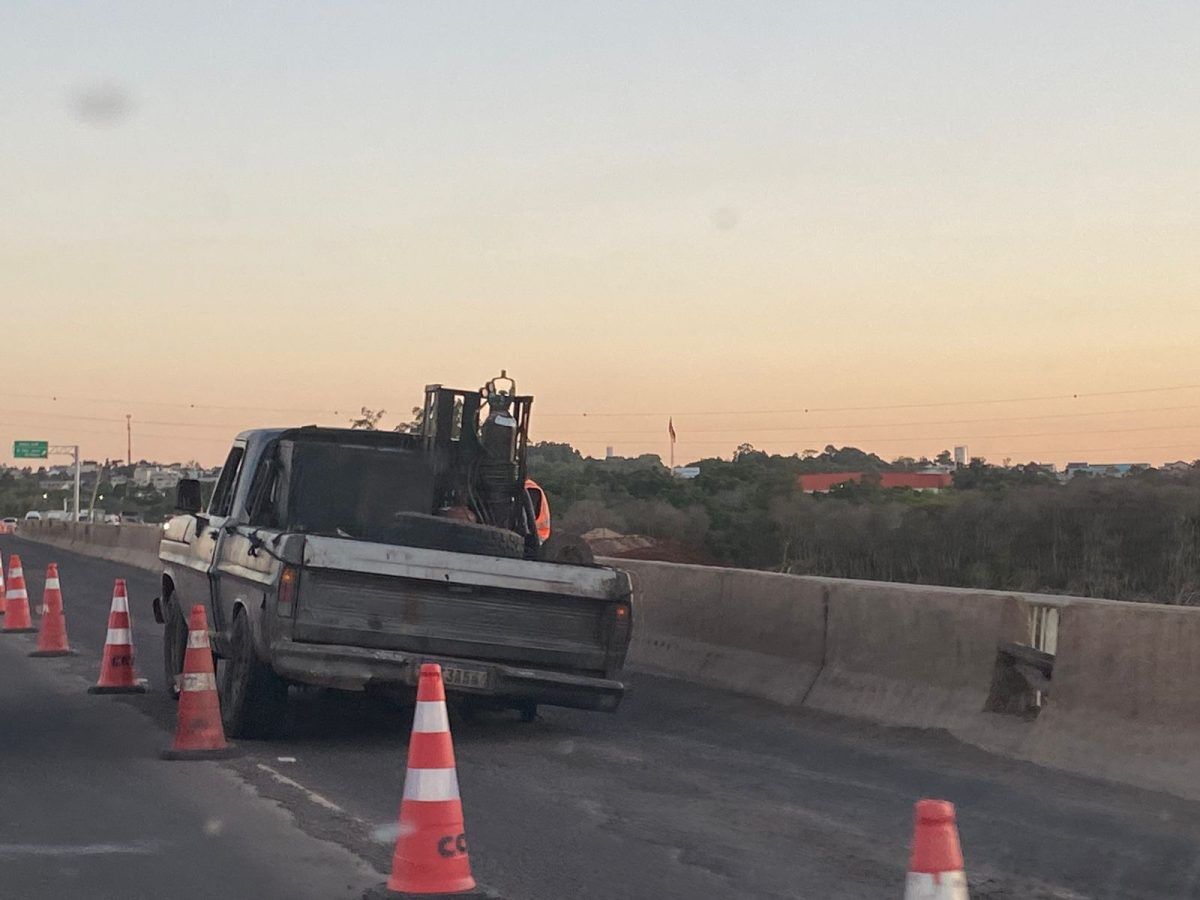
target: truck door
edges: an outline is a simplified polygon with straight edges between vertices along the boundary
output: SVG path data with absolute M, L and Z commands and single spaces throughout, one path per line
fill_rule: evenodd
M 245 442 L 236 442 L 231 449 L 223 467 L 209 504 L 208 514 L 194 517 L 194 532 L 189 543 L 188 586 L 181 593 L 188 603 L 203 603 L 207 608 L 212 627 L 219 632 L 225 628 L 216 599 L 216 572 L 214 564 L 216 552 L 226 520 L 230 513 L 246 449 Z
M 270 548 L 256 547 L 256 541 L 265 542 L 279 535 L 281 524 L 279 513 L 280 467 L 272 444 L 259 455 L 257 465 L 252 473 L 253 453 L 249 463 L 244 463 L 240 481 L 248 482 L 244 508 L 239 507 L 236 518 L 229 518 L 219 538 L 214 560 L 214 618 L 218 620 L 222 631 L 231 628 L 237 605 L 243 605 L 254 620 L 264 607 L 280 565 Z

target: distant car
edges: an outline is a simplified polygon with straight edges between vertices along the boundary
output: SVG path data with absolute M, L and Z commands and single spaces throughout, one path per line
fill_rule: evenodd
M 18 523 L 17 517 L 4 517 L 0 522 L 4 525 L 10 527 L 15 527 Z
M 105 514 L 103 521 L 106 524 L 121 525 L 121 516 L 117 514 Z
M 41 513 L 37 511 L 31 510 L 26 513 L 24 517 L 25 521 L 33 521 L 42 519 Z

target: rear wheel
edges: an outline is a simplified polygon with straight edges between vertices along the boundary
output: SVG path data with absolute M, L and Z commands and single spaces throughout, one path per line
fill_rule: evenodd
M 166 597 L 163 602 L 165 609 L 165 621 L 163 639 L 164 684 L 169 696 L 177 700 L 179 696 L 178 685 L 186 651 L 188 627 L 175 597 Z
M 230 639 L 229 656 L 219 662 L 219 687 L 222 722 L 227 736 L 233 738 L 269 738 L 282 733 L 286 712 L 288 684 L 268 667 L 258 660 L 255 654 L 249 620 L 245 613 L 239 612 L 235 617 Z

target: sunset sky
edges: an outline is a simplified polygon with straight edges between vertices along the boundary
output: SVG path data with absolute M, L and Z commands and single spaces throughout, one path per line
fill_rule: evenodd
M 849 443 L 886 456 L 933 454 L 960 442 L 993 461 L 1153 461 L 1200 458 L 1200 3 L 651 3 L 8 3 L 0 37 L 0 460 L 10 462 L 13 438 L 79 443 L 86 458 L 125 457 L 125 414 L 133 415 L 134 458 L 219 460 L 236 430 L 268 424 L 343 423 L 363 404 L 402 420 L 430 381 L 475 387 L 504 367 L 535 397 L 534 438 L 568 441 L 589 454 L 667 452 L 668 416 L 678 429 L 677 462 L 730 453 L 742 441 L 778 453 Z

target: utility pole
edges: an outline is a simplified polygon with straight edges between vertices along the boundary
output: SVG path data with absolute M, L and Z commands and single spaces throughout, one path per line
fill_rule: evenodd
M 80 507 L 81 479 L 81 462 L 79 445 L 63 445 L 65 446 L 49 447 L 48 452 L 52 454 L 73 454 L 75 471 L 74 492 L 74 513 L 75 521 L 79 521 Z
M 126 414 L 127 426 L 127 450 L 126 465 L 133 465 L 131 445 L 131 414 Z

